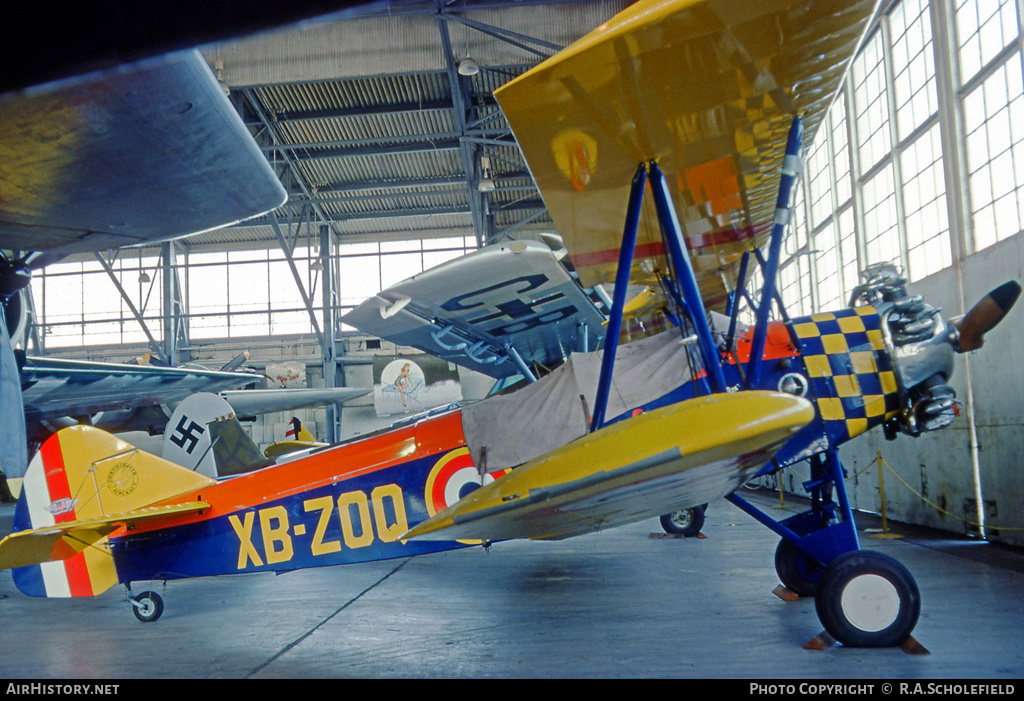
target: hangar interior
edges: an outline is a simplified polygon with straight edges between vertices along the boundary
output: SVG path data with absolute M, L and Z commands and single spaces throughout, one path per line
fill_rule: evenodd
M 147 353 L 170 365 L 197 363 L 216 368 L 247 348 L 250 368 L 297 362 L 304 386 L 371 386 L 373 357 L 407 352 L 343 326 L 343 313 L 389 284 L 489 243 L 553 231 L 553 224 L 493 95 L 495 89 L 576 40 L 630 3 L 616 0 L 498 0 L 449 4 L 425 2 L 364 9 L 251 38 L 207 46 L 202 53 L 289 192 L 288 203 L 265 217 L 158 246 L 67 258 L 36 273 L 32 282 L 31 319 L 25 342 L 28 353 L 123 362 Z M 809 152 L 780 273 L 783 297 L 794 316 L 845 306 L 865 267 L 895 262 L 909 280 L 909 289 L 955 317 L 1003 280 L 1021 279 L 1024 261 L 1024 113 L 1022 5 L 1018 0 L 899 0 L 885 2 Z M 1019 311 L 989 337 L 980 354 L 959 356 L 953 385 L 961 402 L 960 417 L 948 431 L 890 442 L 872 431 L 843 448 L 854 508 L 902 521 L 1017 545 L 1024 545 L 1024 475 L 1021 469 L 1023 370 L 1011 360 L 1024 340 Z M 397 417 L 378 417 L 369 396 L 336 409 L 302 410 L 296 413 L 321 440 L 338 440 L 386 426 Z M 254 439 L 262 445 L 282 438 L 289 415 L 268 415 L 251 425 Z M 461 371 L 463 399 L 480 399 L 491 384 L 485 377 Z M 797 465 L 766 485 L 801 494 L 805 475 Z

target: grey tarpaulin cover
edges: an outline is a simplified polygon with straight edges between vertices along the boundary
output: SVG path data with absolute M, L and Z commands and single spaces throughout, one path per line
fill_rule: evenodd
M 560 367 L 538 381 L 509 395 L 493 397 L 462 409 L 463 430 L 473 461 L 479 468 L 494 471 L 523 464 L 586 434 L 590 413 L 594 407 L 603 351 L 574 354 Z M 606 416 L 611 418 L 664 395 L 692 378 L 679 330 L 673 330 L 618 346 Z

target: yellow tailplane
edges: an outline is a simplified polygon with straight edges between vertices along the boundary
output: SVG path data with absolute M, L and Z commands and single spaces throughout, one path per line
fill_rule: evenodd
M 122 527 L 150 520 L 209 508 L 207 503 L 194 500 L 160 506 L 153 505 L 213 484 L 213 480 L 139 450 L 116 437 L 89 426 L 74 426 L 60 431 L 45 442 L 26 470 L 21 497 L 15 512 L 14 533 L 0 541 L 0 569 L 42 566 L 42 571 L 15 578 L 20 589 L 31 595 L 60 596 L 96 595 L 117 582 L 115 568 L 107 546 L 107 536 Z M 32 583 L 28 592 L 23 586 L 24 580 Z

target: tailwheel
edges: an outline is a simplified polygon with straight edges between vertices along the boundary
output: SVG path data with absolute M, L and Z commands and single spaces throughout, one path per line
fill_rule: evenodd
M 816 594 L 818 585 L 825 568 L 819 561 L 806 554 L 790 541 L 782 539 L 777 547 L 774 560 L 776 571 L 781 583 L 788 589 L 800 597 L 812 597 Z
M 137 619 L 143 622 L 150 622 L 158 620 L 164 611 L 164 604 L 161 596 L 155 592 L 151 591 L 147 591 L 133 597 L 129 597 L 129 601 L 132 605 L 133 612 Z
M 705 522 L 704 505 L 681 509 L 660 516 L 660 522 L 666 533 L 681 535 L 685 537 L 693 537 L 699 534 Z
M 920 597 L 917 585 L 911 574 L 898 562 L 890 557 L 877 552 L 857 550 L 843 554 L 826 567 L 819 582 L 815 603 L 818 615 L 827 632 L 841 644 L 851 647 L 887 647 L 901 645 L 908 639 L 918 620 L 920 612 Z

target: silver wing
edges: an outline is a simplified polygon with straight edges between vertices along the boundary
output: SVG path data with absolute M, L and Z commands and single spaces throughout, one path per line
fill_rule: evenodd
M 595 301 L 581 288 L 571 270 L 563 265 L 556 251 L 543 242 L 524 240 L 490 246 L 418 274 L 377 294 L 343 317 L 342 321 L 360 330 L 401 345 L 410 346 L 499 379 L 521 374 L 533 365 L 548 366 L 562 362 L 571 352 L 595 350 L 601 343 L 605 317 Z
M 63 253 L 100 250 L 182 236 L 228 225 L 275 209 L 287 200 L 283 187 L 198 51 L 188 51 L 145 61 L 126 69 L 68 79 L 0 96 L 0 248 Z
M 249 372 L 226 372 L 187 368 L 176 368 L 106 363 L 50 358 L 25 358 L 20 371 L 25 418 L 30 423 L 65 417 L 86 417 L 109 411 L 125 411 L 142 407 L 163 405 L 182 400 L 196 392 L 215 392 L 237 388 L 261 378 Z

